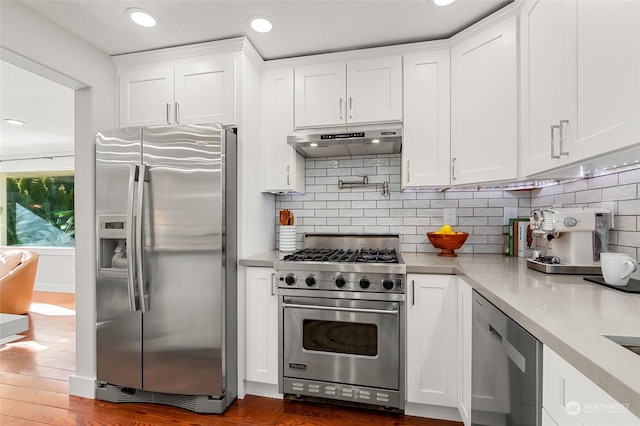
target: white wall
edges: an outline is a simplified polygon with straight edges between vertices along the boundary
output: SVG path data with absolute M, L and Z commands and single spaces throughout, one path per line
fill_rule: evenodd
M 70 293 L 75 293 L 75 248 L 31 248 L 39 253 L 38 269 L 36 277 L 35 291 L 46 291 Z
M 116 127 L 116 77 L 115 68 L 109 56 L 53 23 L 45 19 L 21 3 L 2 1 L 0 5 L 0 45 L 3 49 L 3 59 L 13 63 L 20 58 L 26 59 L 16 64 L 38 74 L 46 76 L 70 87 L 79 88 L 75 95 L 75 176 L 76 260 L 75 264 L 76 286 L 76 372 L 70 379 L 70 394 L 91 398 L 95 396 L 94 382 L 96 376 L 95 353 L 95 276 L 94 179 L 95 174 L 94 135 L 100 129 Z M 7 51 L 16 55 L 6 55 Z

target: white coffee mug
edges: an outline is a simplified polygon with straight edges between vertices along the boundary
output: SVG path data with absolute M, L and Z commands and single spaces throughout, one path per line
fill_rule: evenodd
M 606 283 L 611 285 L 622 286 L 626 286 L 628 283 L 630 275 L 637 270 L 637 262 L 629 255 L 622 253 L 611 253 L 608 252 L 600 254 L 601 266 L 603 276 Z

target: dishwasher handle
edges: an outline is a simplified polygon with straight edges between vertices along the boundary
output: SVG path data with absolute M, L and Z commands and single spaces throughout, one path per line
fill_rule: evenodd
M 526 359 L 508 340 L 503 338 L 501 334 L 489 323 L 489 333 L 496 341 L 502 348 L 505 353 L 518 368 L 524 373 L 526 372 Z

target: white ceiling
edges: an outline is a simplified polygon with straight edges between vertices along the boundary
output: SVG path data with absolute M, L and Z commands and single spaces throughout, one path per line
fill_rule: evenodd
M 103 1 L 99 0 L 21 0 L 26 5 L 107 53 L 113 55 L 241 36 L 246 36 L 265 60 L 327 52 L 446 38 L 508 4 L 513 0 L 459 0 L 446 7 L 438 7 L 430 0 L 271 0 L 267 1 L 225 0 L 176 1 L 138 0 Z M 131 7 L 144 8 L 157 17 L 158 25 L 153 28 L 143 28 L 132 23 L 124 11 Z M 248 19 L 256 15 L 265 15 L 272 19 L 274 27 L 270 33 L 264 34 L 255 33 L 249 28 Z
M 242 36 L 246 36 L 265 60 L 447 38 L 508 4 L 514 0 L 459 0 L 446 7 L 435 6 L 431 0 L 276 0 L 260 1 L 238 0 L 175 0 L 120 0 L 114 1 L 92 0 L 20 0 L 27 6 L 110 55 L 121 54 Z M 1 118 L 16 118 L 27 122 L 26 126 L 14 127 L 1 122 L 0 158 L 33 156 L 43 152 L 63 152 L 73 148 L 73 91 L 2 61 L 0 88 L 2 92 Z M 124 12 L 129 7 L 145 8 L 156 16 L 159 25 L 150 29 L 134 25 Z M 266 34 L 255 33 L 249 28 L 248 19 L 256 15 L 266 15 L 274 22 L 274 30 Z
M 0 160 L 35 157 L 45 155 L 59 155 L 74 154 L 74 91 L 66 87 L 4 61 L 0 61 L 0 111 L 2 120 L 0 130 Z M 9 124 L 3 120 L 9 118 L 25 121 L 25 125 L 17 126 Z

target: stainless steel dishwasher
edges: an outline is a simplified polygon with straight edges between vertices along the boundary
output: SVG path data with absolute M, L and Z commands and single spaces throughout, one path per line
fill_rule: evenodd
M 502 426 L 540 426 L 542 410 L 542 343 L 474 290 L 473 297 L 472 359 L 471 425 Z

